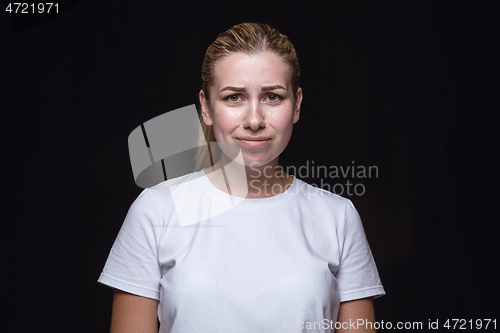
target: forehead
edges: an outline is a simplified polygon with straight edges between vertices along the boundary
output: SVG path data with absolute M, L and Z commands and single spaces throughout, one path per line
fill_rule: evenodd
M 258 86 L 272 84 L 280 84 L 285 86 L 291 86 L 291 71 L 288 65 L 284 62 L 280 56 L 268 51 L 264 51 L 254 55 L 250 55 L 243 53 L 238 53 L 232 54 L 217 61 L 214 66 L 214 84 L 215 88 L 223 87 L 228 85 L 242 87 Z

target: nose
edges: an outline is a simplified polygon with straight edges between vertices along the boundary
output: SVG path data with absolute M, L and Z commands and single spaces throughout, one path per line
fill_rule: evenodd
M 266 127 L 266 122 L 264 118 L 264 114 L 262 108 L 259 103 L 250 103 L 247 109 L 244 114 L 244 120 L 242 124 L 244 128 L 248 129 L 257 130 Z

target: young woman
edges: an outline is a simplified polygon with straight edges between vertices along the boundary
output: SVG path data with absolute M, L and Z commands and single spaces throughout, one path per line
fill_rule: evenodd
M 334 332 L 346 332 L 354 327 L 349 324 L 363 319 L 364 324 L 356 327 L 355 332 L 373 332 L 374 312 L 372 299 L 385 294 L 358 214 L 351 201 L 313 186 L 280 171 L 278 158 L 288 144 L 294 123 L 298 122 L 303 95 L 299 83 L 299 64 L 295 50 L 288 38 L 266 24 L 242 23 L 219 35 L 207 50 L 202 69 L 202 88 L 199 93 L 204 140 L 217 143 L 220 148 L 219 155 L 212 149 L 209 156 L 198 154 L 200 164 L 209 166 L 184 176 L 169 180 L 144 190 L 131 206 L 98 281 L 115 288 L 110 332 L 157 332 L 160 320 L 160 332 L 190 333 L 195 332 Z

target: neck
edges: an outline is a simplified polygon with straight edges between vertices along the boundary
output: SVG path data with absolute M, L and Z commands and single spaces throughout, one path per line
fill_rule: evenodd
M 293 177 L 285 173 L 280 167 L 277 158 L 270 162 L 264 165 L 254 165 L 248 166 L 240 161 L 235 161 L 231 160 L 223 153 L 220 160 L 205 170 L 208 178 L 216 187 L 225 192 L 234 196 L 251 199 L 252 198 L 265 198 L 275 196 L 287 190 L 293 181 Z

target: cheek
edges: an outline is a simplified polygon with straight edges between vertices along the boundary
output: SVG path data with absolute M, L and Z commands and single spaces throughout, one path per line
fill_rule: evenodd
M 265 111 L 267 123 L 273 127 L 280 132 L 287 131 L 289 126 L 293 126 L 293 109 L 294 111 L 293 105 L 289 103 L 289 99 L 284 104 L 278 107 L 274 108 L 270 108 Z
M 287 111 L 281 114 L 273 113 L 275 114 L 271 113 L 269 115 L 270 122 L 272 125 L 276 130 L 284 135 L 292 132 L 293 126 L 293 118 L 292 113 Z
M 230 114 L 225 113 L 221 112 L 216 112 L 218 113 L 214 114 L 213 121 L 214 133 L 217 139 L 221 139 L 225 134 L 230 133 L 237 127 L 238 127 L 240 123 L 241 115 L 236 113 Z
M 288 143 L 290 139 L 292 134 L 293 126 L 291 125 L 289 126 L 288 126 L 283 130 L 282 135 L 283 139 L 283 143 L 289 144 Z

